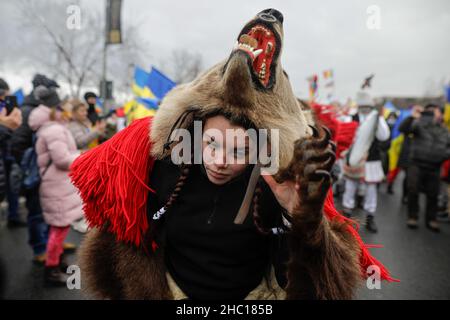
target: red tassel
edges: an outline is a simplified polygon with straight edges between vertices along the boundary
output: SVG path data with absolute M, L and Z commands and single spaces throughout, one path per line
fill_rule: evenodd
M 363 278 L 367 278 L 367 270 L 369 266 L 374 265 L 379 267 L 380 271 L 380 276 L 382 280 L 386 280 L 390 282 L 399 282 L 399 280 L 391 277 L 389 272 L 385 266 L 370 254 L 368 248 L 378 248 L 383 246 L 377 245 L 372 245 L 364 244 L 359 234 L 357 228 L 359 227 L 354 228 L 353 225 L 358 225 L 356 222 L 344 216 L 337 211 L 334 204 L 333 195 L 331 188 L 326 198 L 324 206 L 324 212 L 329 221 L 330 220 L 336 219 L 339 221 L 345 221 L 350 223 L 348 229 L 348 230 L 358 242 L 361 249 L 360 265 Z
M 152 118 L 148 117 L 143 119 L 134 121 L 131 125 L 115 135 L 111 139 L 78 157 L 72 165 L 70 174 L 73 184 L 78 188 L 84 204 L 84 210 L 86 218 L 90 227 L 101 227 L 109 221 L 109 231 L 115 234 L 118 240 L 132 243 L 139 246 L 148 227 L 146 208 L 148 191 L 156 192 L 148 186 L 149 174 L 155 160 L 150 155 L 151 146 L 149 134 Z
M 325 126 L 331 131 L 332 135 L 332 140 L 336 142 L 337 146 L 336 154 L 337 158 L 340 158 L 342 152 L 348 149 L 351 145 L 353 141 L 357 128 L 359 124 L 355 121 L 349 122 L 348 123 L 337 120 L 335 112 L 333 111 L 334 107 L 327 105 L 321 105 L 316 103 L 312 103 L 311 106 L 315 114 L 317 119 L 321 124 Z

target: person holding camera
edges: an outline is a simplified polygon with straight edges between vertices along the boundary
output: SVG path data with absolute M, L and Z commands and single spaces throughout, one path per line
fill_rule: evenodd
M 69 124 L 68 127 L 72 134 L 76 142 L 77 146 L 79 150 L 85 151 L 94 147 L 98 144 L 98 138 L 104 134 L 106 125 L 105 121 L 101 120 L 98 120 L 95 126 L 92 126 L 90 121 L 88 117 L 88 107 L 80 100 L 75 99 L 69 102 L 72 104 L 72 119 Z
M 6 196 L 8 203 L 8 213 L 7 217 L 8 223 L 8 227 L 21 227 L 26 226 L 26 223 L 20 219 L 18 212 L 18 196 L 13 187 L 14 183 L 13 181 L 14 175 L 17 171 L 15 169 L 17 165 L 10 153 L 11 136 L 13 131 L 21 125 L 22 121 L 22 115 L 17 106 L 17 101 L 15 96 L 9 96 L 9 85 L 5 80 L 0 78 L 0 203 Z
M 4 79 L 0 78 L 0 125 L 12 130 L 17 129 L 22 123 L 22 118 L 21 111 L 14 105 L 8 103 L 7 98 L 9 91 L 9 86 Z
M 444 161 L 450 158 L 450 135 L 449 130 L 442 126 L 442 112 L 439 106 L 435 104 L 428 104 L 425 108 L 418 106 L 413 106 L 412 116 L 404 120 L 400 125 L 399 130 L 406 135 L 412 135 L 409 158 L 410 162 L 408 169 L 408 216 L 407 227 L 414 229 L 418 227 L 419 200 L 418 196 L 420 191 L 426 193 L 426 215 L 425 219 L 426 227 L 435 232 L 439 232 L 440 228 L 436 220 L 438 199 L 440 180 L 440 168 Z
M 35 94 L 35 90 L 39 87 L 43 87 L 55 90 L 60 86 L 55 80 L 51 79 L 44 75 L 40 74 L 36 74 L 32 80 L 32 90 L 25 98 L 21 108 L 23 120 L 22 123 L 12 134 L 10 142 L 11 146 L 11 153 L 19 164 L 24 160 L 24 156 L 30 149 L 34 149 L 34 138 L 35 133 L 28 124 L 28 119 L 31 112 L 38 107 L 41 103 Z M 40 264 L 45 263 L 46 257 L 46 249 L 48 238 L 48 226 L 45 222 L 43 217 L 39 194 L 39 184 L 30 188 L 22 188 L 22 193 L 26 199 L 25 205 L 28 212 L 27 218 L 28 230 L 28 242 L 33 252 L 33 263 Z M 68 252 L 73 252 L 77 247 L 72 243 L 64 243 L 64 250 Z
M 87 117 L 93 126 L 95 126 L 100 119 L 99 113 L 96 106 L 97 100 L 97 95 L 93 92 L 89 92 L 91 91 L 85 93 L 84 97 L 86 102 L 88 106 L 88 112 Z

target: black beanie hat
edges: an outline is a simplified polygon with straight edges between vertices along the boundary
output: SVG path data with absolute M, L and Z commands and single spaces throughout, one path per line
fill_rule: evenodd
M 4 79 L 0 78 L 0 96 L 1 96 L 5 95 L 8 90 L 9 92 L 9 88 L 10 89 L 8 84 Z
M 58 88 L 60 87 L 58 83 L 54 80 L 50 79 L 44 75 L 38 74 L 36 74 L 33 78 L 32 82 L 33 86 L 34 89 L 38 87 L 39 86 L 43 86 L 49 88 Z
M 86 92 L 84 96 L 84 98 L 86 101 L 86 103 L 88 99 L 92 97 L 95 98 L 97 98 L 97 95 L 93 92 Z
M 44 105 L 48 107 L 55 107 L 59 105 L 61 101 L 56 91 L 52 88 L 48 88 L 42 85 L 37 87 L 34 91 L 34 95 L 37 100 Z
M 425 111 L 433 111 L 434 109 L 438 109 L 442 112 L 444 112 L 444 109 L 439 105 L 435 103 L 431 103 L 427 104 L 424 108 Z

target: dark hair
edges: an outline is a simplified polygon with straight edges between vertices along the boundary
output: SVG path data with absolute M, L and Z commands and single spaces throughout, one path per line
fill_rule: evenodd
M 194 114 L 194 120 L 204 120 L 203 125 L 207 119 L 217 116 L 223 116 L 234 125 L 243 127 L 245 130 L 252 129 L 256 129 L 256 127 L 247 117 L 226 111 L 218 108 L 203 114 Z M 191 162 L 188 164 L 181 164 L 181 173 L 175 185 L 174 189 L 165 205 L 164 205 L 162 209 L 165 213 L 172 206 L 179 197 L 181 191 L 189 175 L 194 162 L 194 153 L 192 149 L 191 156 Z M 267 234 L 271 231 L 263 227 L 263 221 L 259 214 L 259 198 L 262 192 L 260 183 L 262 179 L 259 177 L 257 185 L 255 189 L 252 202 L 253 204 L 253 210 L 252 214 L 254 223 L 258 231 L 263 234 Z M 192 133 L 193 125 L 189 129 Z M 257 141 L 258 150 L 259 149 L 259 145 Z M 180 118 L 184 116 L 181 114 Z M 193 144 L 191 144 L 191 145 L 193 149 Z
M 205 122 L 210 118 L 217 116 L 222 116 L 229 120 L 231 124 L 242 127 L 246 130 L 251 129 L 251 128 L 256 129 L 256 128 L 255 124 L 246 117 L 246 116 L 225 110 L 221 108 L 217 108 L 212 110 L 198 115 L 197 118 L 199 120 L 204 120 Z
M 1 96 L 5 95 L 8 90 L 9 92 L 9 88 L 10 89 L 8 84 L 4 79 L 0 78 L 0 96 Z
M 424 108 L 424 110 L 430 111 L 436 109 L 441 109 L 439 105 L 432 103 L 427 104 Z
M 87 102 L 89 98 L 97 98 L 97 95 L 93 92 L 89 92 L 91 91 L 87 92 L 86 92 L 84 96 L 85 101 Z
M 40 74 L 36 74 L 33 78 L 32 82 L 33 88 L 34 89 L 38 87 L 39 86 L 43 86 L 47 88 L 58 88 L 60 87 L 58 83 L 54 80 L 53 79 L 49 79 L 47 76 Z

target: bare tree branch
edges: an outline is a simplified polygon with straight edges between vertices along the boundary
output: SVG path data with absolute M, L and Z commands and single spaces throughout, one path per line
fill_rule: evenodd
M 45 71 L 56 76 L 57 80 L 67 85 L 71 95 L 79 96 L 82 89 L 88 86 L 96 86 L 100 83 L 102 65 L 101 61 L 104 42 L 104 13 L 97 10 L 83 9 L 80 1 L 58 0 L 44 0 L 36 1 L 23 0 L 17 1 L 18 19 L 22 22 L 23 34 L 29 41 L 27 45 L 33 45 L 34 51 L 24 50 L 25 54 L 30 61 L 38 61 Z M 148 57 L 145 42 L 140 38 L 137 25 L 128 25 L 122 27 L 123 44 L 108 47 L 108 78 L 114 81 L 116 90 L 120 91 L 129 89 L 129 64 L 143 64 L 144 57 Z M 75 4 L 80 5 L 82 22 L 81 30 L 69 30 L 66 25 L 67 14 L 66 10 L 68 6 Z
M 170 61 L 166 61 L 165 65 L 171 65 L 170 71 L 167 73 L 172 74 L 173 80 L 178 83 L 183 83 L 188 82 L 192 80 L 201 72 L 203 63 L 202 60 L 202 56 L 198 53 L 192 53 L 184 49 L 177 49 L 172 52 L 172 58 Z

